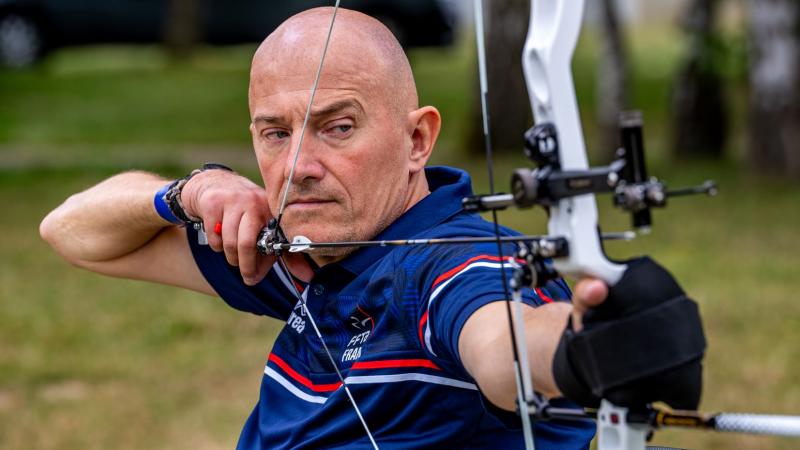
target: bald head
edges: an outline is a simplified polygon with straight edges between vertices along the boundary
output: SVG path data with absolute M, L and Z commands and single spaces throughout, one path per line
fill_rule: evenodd
M 418 107 L 418 98 L 411 68 L 403 49 L 388 28 L 374 18 L 358 12 L 339 8 L 337 13 L 319 87 L 323 89 L 334 85 L 339 81 L 348 79 L 359 85 L 366 95 L 376 98 L 383 98 L 396 113 L 404 114 Z M 275 80 L 284 81 L 291 79 L 294 84 L 310 89 L 319 63 L 334 8 L 324 7 L 304 11 L 289 18 L 264 40 L 254 55 L 250 76 L 249 99 L 251 116 L 256 98 L 275 93 Z
M 351 241 L 372 239 L 430 192 L 424 169 L 439 133 L 442 118 L 433 106 L 419 107 L 411 69 L 403 50 L 388 29 L 374 19 L 354 11 L 338 10 L 313 103 L 309 111 L 311 90 L 321 59 L 333 13 L 332 8 L 319 8 L 300 13 L 287 20 L 264 41 L 253 58 L 249 95 L 253 144 L 272 214 L 285 213 L 281 224 L 288 237 L 305 236 L 314 241 Z M 315 262 L 321 265 L 344 258 L 353 249 L 332 249 L 314 253 Z M 285 204 L 281 192 L 289 194 Z

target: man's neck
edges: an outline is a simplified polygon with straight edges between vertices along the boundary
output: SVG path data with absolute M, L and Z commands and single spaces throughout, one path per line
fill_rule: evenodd
M 403 209 L 403 214 L 409 210 L 415 205 L 430 194 L 430 190 L 424 170 L 411 176 L 409 182 L 410 188 L 405 201 Z

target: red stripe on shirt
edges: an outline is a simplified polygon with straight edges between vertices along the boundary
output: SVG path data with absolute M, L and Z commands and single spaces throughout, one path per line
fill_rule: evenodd
M 540 288 L 535 288 L 535 291 L 541 299 L 547 303 L 552 303 L 553 299 L 545 294 L 544 293 Z
M 428 317 L 428 310 L 426 310 L 421 319 L 419 324 L 418 333 L 420 342 L 423 346 L 425 345 L 423 337 L 423 330 Z
M 326 384 L 314 384 L 307 378 L 303 376 L 290 367 L 284 360 L 274 354 L 270 353 L 268 360 L 274 363 L 293 379 L 308 388 L 316 392 L 327 392 L 334 391 L 341 386 L 341 382 Z
M 502 258 L 492 255 L 478 255 L 473 257 L 461 264 L 449 270 L 438 277 L 432 284 L 431 289 L 433 289 L 439 284 L 453 277 L 472 263 L 479 260 L 484 260 L 496 262 L 507 261 L 507 258 Z M 427 320 L 428 315 L 428 311 L 426 310 L 419 323 L 418 333 L 420 342 L 424 347 L 425 343 L 423 337 L 423 330 Z M 527 263 L 523 260 L 518 258 L 516 260 L 523 264 Z
M 439 276 L 433 283 L 431 287 L 433 288 L 442 282 L 447 280 L 455 275 L 463 269 L 472 263 L 479 260 L 486 260 L 496 262 L 500 262 L 502 261 L 507 262 L 507 258 L 501 258 L 497 256 L 491 255 L 479 255 L 474 257 L 473 257 L 458 266 L 453 268 Z M 517 259 L 521 263 L 525 263 L 525 260 Z
M 370 369 L 403 368 L 410 367 L 423 367 L 437 370 L 441 370 L 441 368 L 431 361 L 426 359 L 408 359 L 406 360 L 387 360 L 355 362 L 352 366 L 353 370 Z

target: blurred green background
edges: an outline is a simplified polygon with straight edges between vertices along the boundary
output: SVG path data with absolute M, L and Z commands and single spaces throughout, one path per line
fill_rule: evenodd
M 216 299 L 171 288 L 98 276 L 68 266 L 39 238 L 37 228 L 43 216 L 70 195 L 122 170 L 142 169 L 176 177 L 208 160 L 225 162 L 257 180 L 249 143 L 246 93 L 249 61 L 254 47 L 200 48 L 189 61 L 170 63 L 158 47 L 94 47 L 59 51 L 35 69 L 0 73 L 0 191 L 2 242 L 0 264 L 0 449 L 233 449 L 241 427 L 257 398 L 264 361 L 281 323 L 235 312 Z M 634 104 L 644 110 L 650 171 L 677 187 L 715 178 L 720 187 L 719 197 L 675 199 L 668 210 L 655 212 L 654 232 L 631 243 L 613 243 L 608 251 L 615 256 L 649 253 L 670 268 L 702 308 L 709 342 L 703 409 L 800 414 L 800 239 L 800 188 L 795 182 L 753 174 L 744 163 L 743 114 L 735 115 L 731 149 L 725 160 L 687 161 L 672 159 L 666 150 L 669 92 L 683 41 L 672 27 L 633 30 L 631 48 Z M 455 48 L 414 50 L 411 54 L 422 101 L 441 108 L 445 125 L 433 162 L 466 167 L 474 177 L 477 191 L 486 191 L 484 159 L 460 150 L 470 129 L 475 70 L 472 43 L 466 35 Z M 787 449 L 800 447 L 800 441 L 675 430 L 657 433 L 655 443 L 699 449 Z M 591 33 L 582 37 L 574 67 L 589 144 L 598 132 L 592 124 L 597 48 Z M 544 212 L 534 210 L 502 213 L 501 222 L 532 234 L 544 231 Z M 609 198 L 601 198 L 603 227 L 610 231 L 628 229 L 628 217 L 611 209 Z M 495 172 L 504 187 L 512 169 L 528 164 L 521 154 L 500 156 Z M 745 91 L 732 92 L 733 108 L 739 108 Z

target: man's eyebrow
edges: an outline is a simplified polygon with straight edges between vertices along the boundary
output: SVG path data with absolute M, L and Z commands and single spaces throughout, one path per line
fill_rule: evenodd
M 318 109 L 312 109 L 311 116 L 316 118 L 334 115 L 343 111 L 350 109 L 356 110 L 357 113 L 362 114 L 364 111 L 360 103 L 354 100 L 347 99 L 335 102 Z
M 318 109 L 312 109 L 311 114 L 312 118 L 317 118 L 330 116 L 348 110 L 354 110 L 358 114 L 363 114 L 364 110 L 360 103 L 354 100 L 350 100 L 349 99 L 335 102 L 324 106 Z M 284 123 L 288 120 L 286 117 L 278 115 L 262 114 L 254 117 L 252 121 L 254 123 L 277 124 Z
M 261 122 L 269 124 L 273 124 L 278 123 L 285 122 L 285 119 L 279 116 L 267 115 L 258 115 L 253 118 L 252 122 L 255 124 Z

